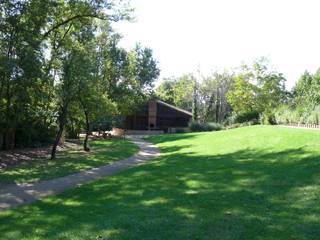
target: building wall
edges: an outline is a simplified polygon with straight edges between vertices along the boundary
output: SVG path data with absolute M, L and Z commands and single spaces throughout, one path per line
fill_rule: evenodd
M 160 129 L 166 130 L 169 128 L 179 128 L 188 127 L 190 121 L 192 117 L 188 115 L 168 107 L 161 104 L 158 104 L 158 108 L 157 123 L 158 123 L 157 127 Z
M 156 101 L 149 101 L 148 108 L 149 112 L 148 110 L 148 128 L 151 129 L 156 129 L 157 127 L 157 105 L 158 105 Z
M 189 115 L 175 109 L 171 108 L 156 101 L 149 101 L 147 105 L 142 106 L 141 109 L 132 115 L 126 117 L 125 124 L 125 129 L 138 130 L 162 130 L 166 131 L 170 128 L 180 128 L 187 127 L 192 117 Z

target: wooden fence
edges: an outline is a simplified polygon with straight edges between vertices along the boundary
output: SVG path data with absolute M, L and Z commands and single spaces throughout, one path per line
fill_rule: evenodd
M 281 124 L 287 126 L 296 127 L 307 128 L 320 129 L 320 125 L 313 124 L 309 124 L 295 123 L 289 123 L 285 124 Z

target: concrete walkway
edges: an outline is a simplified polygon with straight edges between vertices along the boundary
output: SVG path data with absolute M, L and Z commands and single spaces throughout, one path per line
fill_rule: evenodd
M 45 197 L 57 194 L 85 183 L 88 183 L 107 176 L 113 175 L 121 171 L 144 163 L 160 155 L 158 148 L 154 145 L 145 141 L 138 137 L 129 137 L 133 142 L 139 146 L 140 150 L 136 155 L 123 160 L 117 161 L 111 164 L 63 177 L 34 183 L 16 184 L 1 186 L 0 193 L 0 211 L 8 208 L 31 203 Z

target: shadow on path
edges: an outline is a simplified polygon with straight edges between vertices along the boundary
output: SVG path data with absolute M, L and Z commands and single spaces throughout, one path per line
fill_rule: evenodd
M 82 184 L 90 182 L 106 176 L 109 176 L 117 173 L 123 170 L 143 163 L 160 155 L 156 146 L 141 139 L 132 137 L 131 139 L 141 150 L 135 155 L 126 159 L 118 161 L 108 165 L 92 169 L 67 176 L 45 181 L 35 182 L 37 183 L 19 184 L 13 184 L 1 186 L 0 193 L 0 211 L 7 208 L 30 203 L 44 197 L 60 193 L 66 190 Z

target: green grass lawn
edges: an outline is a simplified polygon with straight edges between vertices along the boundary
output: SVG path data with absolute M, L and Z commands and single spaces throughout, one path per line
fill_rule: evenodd
M 138 147 L 130 141 L 118 140 L 104 140 L 94 141 L 90 143 L 91 151 L 89 152 L 85 152 L 81 150 L 70 150 L 59 153 L 56 160 L 42 160 L 31 162 L 27 162 L 18 166 L 9 168 L 3 171 L 0 171 L 0 184 L 5 184 L 14 182 L 18 183 L 25 182 L 30 182 L 64 176 L 84 170 L 100 166 L 131 156 L 138 151 Z
M 151 138 L 161 149 L 163 154 L 160 158 L 140 167 L 133 168 L 122 173 L 75 189 L 54 197 L 47 198 L 34 204 L 7 211 L 0 212 L 0 239 L 64 239 L 68 240 L 91 239 L 205 239 L 245 239 L 303 239 L 308 240 L 319 239 L 320 233 L 320 131 L 315 131 L 266 126 L 254 126 L 219 132 L 156 136 Z

